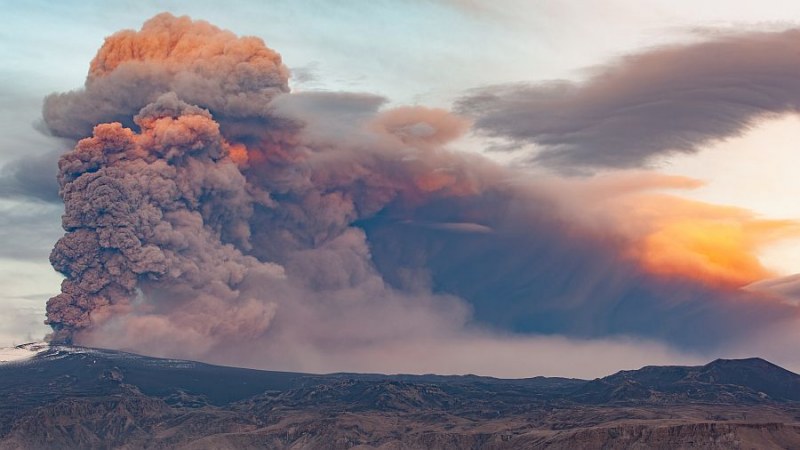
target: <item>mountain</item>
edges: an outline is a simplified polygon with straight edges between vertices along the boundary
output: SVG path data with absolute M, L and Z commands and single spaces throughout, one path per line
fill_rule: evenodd
M 800 401 L 800 376 L 759 358 L 729 360 L 719 359 L 703 366 L 693 367 L 671 366 L 662 367 L 650 366 L 638 370 L 622 371 L 610 376 L 589 382 L 569 396 L 574 401 L 589 403 L 633 402 L 659 402 L 672 403 L 682 401 L 698 401 L 716 403 L 753 403 L 795 401 Z
M 117 351 L 61 346 L 39 348 L 35 357 L 0 365 L 0 449 L 51 448 L 446 448 L 502 449 L 507 448 L 800 448 L 800 376 L 761 359 L 719 360 L 698 367 L 647 367 L 594 380 L 541 377 L 511 380 L 474 376 L 343 374 L 318 375 L 224 367 L 179 360 L 151 358 Z

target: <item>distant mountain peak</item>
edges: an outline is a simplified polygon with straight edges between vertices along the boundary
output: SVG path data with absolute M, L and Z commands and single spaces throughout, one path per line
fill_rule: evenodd
M 800 401 L 800 376 L 761 358 L 754 357 L 741 359 L 718 359 L 702 366 L 647 366 L 637 370 L 621 371 L 609 376 L 591 381 L 577 391 L 573 397 L 578 401 L 592 403 L 653 401 L 664 402 L 758 403 L 766 401 Z
M 719 358 L 714 360 L 704 366 L 705 367 L 744 367 L 761 368 L 778 369 L 782 371 L 791 372 L 783 368 L 760 357 L 750 357 L 748 358 L 729 359 Z

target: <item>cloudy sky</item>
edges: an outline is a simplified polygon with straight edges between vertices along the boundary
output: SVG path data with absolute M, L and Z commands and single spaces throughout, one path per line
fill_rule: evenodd
M 0 346 L 40 338 L 51 330 L 43 324 L 47 299 L 59 293 L 62 276 L 53 269 L 47 255 L 62 235 L 63 200 L 58 197 L 57 161 L 96 125 L 118 121 L 135 129 L 134 145 L 155 151 L 146 124 L 169 114 L 197 117 L 196 104 L 221 126 L 220 146 L 238 168 L 232 179 L 227 166 L 208 165 L 228 184 L 207 189 L 185 213 L 199 214 L 201 243 L 177 250 L 147 231 L 136 241 L 159 248 L 181 270 L 133 268 L 135 286 L 117 300 L 100 290 L 88 306 L 71 293 L 65 304 L 78 305 L 86 317 L 54 316 L 80 343 L 257 367 L 319 371 L 468 372 L 502 376 L 551 375 L 593 376 L 646 364 L 693 363 L 720 356 L 762 356 L 799 371 L 800 359 L 792 351 L 798 327 L 800 247 L 800 178 L 795 175 L 800 122 L 794 114 L 800 102 L 800 3 L 788 1 L 569 1 L 416 1 L 227 2 L 224 10 L 215 2 L 15 2 L 6 6 L 0 34 L 0 149 L 0 282 Z M 122 44 L 107 43 L 104 68 L 87 81 L 90 64 L 107 37 L 123 29 L 135 29 L 160 12 L 202 20 L 241 36 L 256 36 L 279 55 L 291 74 L 285 92 L 280 64 L 257 76 L 258 92 L 223 65 L 199 66 L 173 55 L 125 56 Z M 213 273 L 203 282 L 186 279 L 186 264 L 213 266 L 234 260 L 246 275 L 221 274 L 229 289 L 217 292 Z M 96 204 L 80 177 L 96 168 L 61 175 L 76 190 L 75 203 Z M 81 282 L 74 265 L 84 255 L 66 242 L 60 272 Z M 290 172 L 272 167 L 266 141 L 292 156 Z M 179 228 L 175 205 L 148 202 L 171 228 Z M 100 166 L 135 175 L 142 169 L 126 162 L 106 161 Z M 208 81 L 205 90 L 221 89 L 220 100 L 201 95 L 189 75 Z M 197 326 L 220 310 L 219 298 L 235 313 L 206 326 Z M 204 27 L 195 46 L 230 39 Z M 102 234 L 103 227 L 81 217 L 74 227 Z M 240 215 L 241 221 L 215 221 L 215 214 Z M 247 94 L 248 110 L 227 98 Z M 364 178 L 344 176 L 356 163 Z M 276 124 L 282 120 L 303 125 L 299 131 Z M 269 278 L 271 272 L 285 271 L 288 282 Z M 45 96 L 77 90 L 72 94 L 50 98 L 42 116 Z M 246 164 L 236 158 L 239 147 L 250 157 Z M 98 134 L 96 146 L 108 148 L 108 139 Z M 306 172 L 309 186 L 292 178 Z M 331 274 L 330 265 L 347 267 L 342 273 Z M 389 316 L 401 324 L 380 325 Z

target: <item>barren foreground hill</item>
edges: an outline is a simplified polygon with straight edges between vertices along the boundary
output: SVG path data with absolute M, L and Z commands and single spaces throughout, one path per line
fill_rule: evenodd
M 52 347 L 27 360 L 0 364 L 0 449 L 57 448 L 321 448 L 329 449 L 368 448 L 538 449 L 677 448 L 732 449 L 800 448 L 800 376 L 760 359 L 718 360 L 699 367 L 647 367 L 594 380 L 541 377 L 511 380 L 472 376 L 334 374 L 325 376 L 221 367 L 186 361 L 150 358 L 114 351 L 69 347 Z

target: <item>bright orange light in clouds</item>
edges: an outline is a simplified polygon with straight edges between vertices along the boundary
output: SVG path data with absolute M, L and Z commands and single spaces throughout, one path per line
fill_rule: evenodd
M 760 249 L 765 245 L 791 235 L 798 235 L 798 224 L 790 221 L 771 221 L 752 219 L 747 220 L 724 218 L 713 219 L 668 217 L 653 224 L 653 231 L 634 244 L 632 253 L 638 257 L 649 271 L 659 274 L 698 278 L 704 281 L 736 286 L 743 286 L 775 275 L 764 267 L 757 256 Z
M 793 193 L 800 192 L 800 179 L 797 175 L 798 155 L 796 143 L 800 140 L 800 117 L 794 114 L 778 117 L 771 116 L 760 121 L 741 135 L 714 143 L 696 154 L 674 155 L 659 164 L 668 172 L 707 180 L 707 184 L 686 194 L 692 199 L 717 204 L 733 204 L 773 219 L 800 218 L 800 204 Z M 800 239 L 795 238 L 790 240 L 784 240 L 760 250 L 759 254 L 766 265 L 787 274 L 797 273 L 800 269 Z
M 249 158 L 248 152 L 246 146 L 242 144 L 238 143 L 234 143 L 229 145 L 229 156 L 231 160 L 241 167 L 247 165 Z
M 199 73 L 226 70 L 243 70 L 235 63 L 247 62 L 249 70 L 255 73 L 272 73 L 278 71 L 288 78 L 288 70 L 282 64 L 280 55 L 266 46 L 259 37 L 245 37 L 239 38 L 231 32 L 220 29 L 204 21 L 193 21 L 186 16 L 176 18 L 163 12 L 145 23 L 140 31 L 126 30 L 116 33 L 108 38 L 91 63 L 89 71 L 89 79 L 99 78 L 108 74 L 121 65 L 128 64 L 140 65 L 157 62 L 159 70 L 174 70 L 192 65 Z
M 686 277 L 711 284 L 739 287 L 777 275 L 765 267 L 759 259 L 759 253 L 764 247 L 782 240 L 800 237 L 800 222 L 789 220 L 769 220 L 760 218 L 747 209 L 700 202 L 658 192 L 667 189 L 690 189 L 702 185 L 697 180 L 651 173 L 617 174 L 594 177 L 587 181 L 570 181 L 571 186 L 559 186 L 565 194 L 564 205 L 591 229 L 601 232 L 619 230 L 628 256 L 639 261 L 648 272 L 669 277 Z M 593 207 L 583 207 L 578 199 L 582 199 Z

